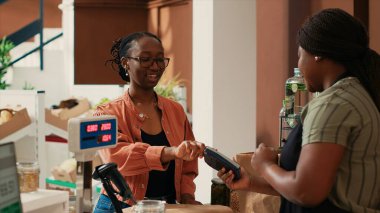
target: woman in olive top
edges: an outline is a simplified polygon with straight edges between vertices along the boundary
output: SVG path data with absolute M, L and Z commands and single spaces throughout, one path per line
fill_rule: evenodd
M 309 18 L 298 32 L 299 56 L 298 65 L 305 79 L 309 92 L 320 92 L 319 96 L 309 102 L 302 112 L 302 123 L 293 129 L 281 153 L 280 165 L 277 165 L 277 154 L 274 148 L 260 144 L 252 158 L 251 165 L 262 177 L 250 180 L 243 170 L 243 178 L 236 182 L 232 181 L 233 175 L 222 170 L 218 174 L 227 184 L 232 189 L 248 189 L 265 193 L 277 194 L 281 196 L 281 205 L 280 212 L 286 213 L 291 212 L 299 213 L 308 212 L 338 213 L 342 212 L 369 213 L 380 212 L 380 61 L 380 56 L 374 51 L 369 48 L 369 41 L 367 32 L 361 23 L 349 14 L 339 9 L 326 9 Z

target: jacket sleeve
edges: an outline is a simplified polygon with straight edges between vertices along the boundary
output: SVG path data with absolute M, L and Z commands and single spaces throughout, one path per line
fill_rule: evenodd
M 118 131 L 118 141 L 115 148 L 100 149 L 98 152 L 102 159 L 104 163 L 112 162 L 117 164 L 120 172 L 123 176 L 132 176 L 141 174 L 149 172 L 151 170 L 158 170 L 162 171 L 168 168 L 168 164 L 162 165 L 161 160 L 161 154 L 164 146 L 151 146 L 148 144 L 140 142 L 133 142 L 132 135 L 128 132 L 122 132 Z M 94 116 L 104 115 L 109 114 L 107 115 L 113 114 L 99 108 L 94 114 Z
M 196 187 L 194 181 L 198 174 L 198 159 L 196 159 L 192 161 L 183 161 L 182 173 L 181 190 L 181 194 L 190 194 L 194 196 L 195 191 Z M 184 126 L 185 134 L 185 139 L 188 140 L 194 140 L 194 136 L 190 125 L 188 120 L 186 118 L 185 123 L 185 128 Z

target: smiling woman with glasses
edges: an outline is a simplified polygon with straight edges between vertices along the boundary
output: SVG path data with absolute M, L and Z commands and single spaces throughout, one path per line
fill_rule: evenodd
M 111 49 L 112 59 L 107 61 L 116 66 L 120 77 L 129 84 L 128 91 L 121 97 L 98 107 L 94 115 L 115 115 L 118 119 L 118 144 L 115 148 L 100 150 L 100 155 L 105 163 L 112 162 L 116 163 L 120 172 L 131 189 L 136 200 L 150 199 L 157 200 L 163 200 L 167 203 L 200 204 L 194 197 L 195 187 L 194 180 L 198 173 L 198 157 L 203 157 L 204 144 L 199 142 L 195 141 L 192 130 L 182 106 L 178 103 L 158 95 L 154 92 L 154 88 L 157 84 L 169 63 L 170 59 L 165 57 L 164 49 L 160 39 L 156 36 L 147 32 L 137 32 L 115 41 Z M 94 210 L 95 213 L 114 212 L 114 208 L 107 194 L 103 191 Z M 134 203 L 128 200 L 120 201 L 123 208 L 128 207 Z

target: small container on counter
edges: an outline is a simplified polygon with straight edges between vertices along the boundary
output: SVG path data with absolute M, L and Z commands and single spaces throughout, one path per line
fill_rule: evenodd
M 165 211 L 165 201 L 155 200 L 140 200 L 142 201 L 138 201 L 137 204 L 132 207 L 133 212 L 136 213 L 164 213 Z
M 220 178 L 214 178 L 212 179 L 211 192 L 211 205 L 220 205 L 229 206 L 230 204 L 230 190 Z
M 18 162 L 17 165 L 18 178 L 19 180 L 20 192 L 24 193 L 27 192 L 32 192 L 36 191 L 39 187 L 39 166 L 38 162 Z

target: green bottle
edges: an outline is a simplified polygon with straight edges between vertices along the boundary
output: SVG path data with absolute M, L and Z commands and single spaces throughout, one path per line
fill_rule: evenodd
M 284 99 L 285 115 L 287 116 L 291 115 L 293 116 L 300 115 L 301 112 L 303 107 L 307 101 L 307 91 L 305 83 L 303 77 L 302 77 L 299 69 L 298 68 L 294 68 L 294 76 L 288 79 L 287 80 L 285 86 L 285 101 Z

